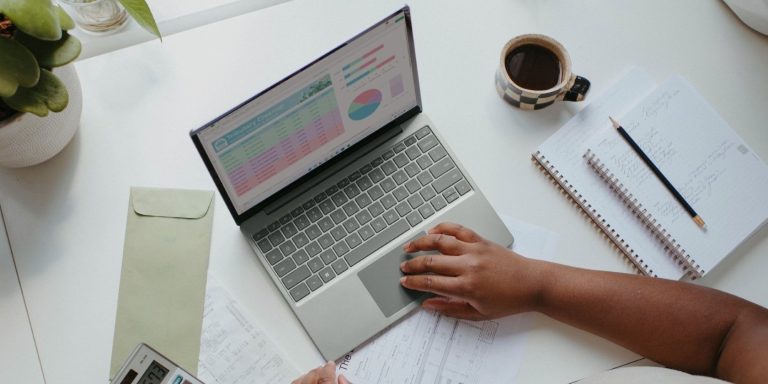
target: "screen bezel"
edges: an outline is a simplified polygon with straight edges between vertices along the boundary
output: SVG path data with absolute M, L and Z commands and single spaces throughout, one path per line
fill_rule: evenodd
M 208 170 L 219 192 L 226 204 L 237 225 L 239 225 L 278 199 L 281 195 L 304 185 L 307 180 L 311 179 L 358 149 L 391 129 L 397 128 L 401 124 L 422 111 L 422 104 L 416 62 L 410 7 L 406 5 L 384 18 L 380 21 L 363 31 L 306 65 L 209 122 L 201 127 L 191 131 L 190 135 Z M 267 198 L 242 213 L 238 214 L 234 204 L 203 146 L 198 134 L 234 112 L 304 71 L 385 22 L 401 12 L 405 15 L 406 31 L 411 60 L 416 98 L 416 105 L 397 118 L 391 121 L 324 163 L 273 194 Z

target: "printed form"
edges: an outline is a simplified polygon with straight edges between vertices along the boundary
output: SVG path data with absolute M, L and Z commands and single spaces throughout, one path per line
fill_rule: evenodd
M 439 315 L 434 312 L 420 309 L 387 329 L 341 359 L 338 363 L 338 372 L 355 384 L 410 384 L 507 383 L 514 382 L 524 349 L 526 332 L 531 322 L 530 315 L 522 314 L 489 321 L 466 321 Z M 547 260 L 554 259 L 557 240 L 557 235 L 545 229 L 502 215 L 503 220 L 515 237 L 515 242 L 512 249 L 521 254 Z
M 198 369 L 198 378 L 207 384 L 238 384 L 242 383 L 279 384 L 287 383 L 299 376 L 299 371 L 289 364 L 274 344 L 241 309 L 240 305 L 209 272 L 206 293 L 200 355 Z

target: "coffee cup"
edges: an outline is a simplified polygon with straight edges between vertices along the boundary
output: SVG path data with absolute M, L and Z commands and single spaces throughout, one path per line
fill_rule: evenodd
M 570 57 L 564 47 L 557 41 L 547 36 L 538 34 L 526 34 L 511 39 L 502 49 L 499 68 L 496 73 L 496 89 L 500 96 L 509 103 L 524 110 L 535 110 L 547 107 L 557 101 L 580 101 L 584 99 L 590 87 L 590 82 L 585 78 L 572 73 Z

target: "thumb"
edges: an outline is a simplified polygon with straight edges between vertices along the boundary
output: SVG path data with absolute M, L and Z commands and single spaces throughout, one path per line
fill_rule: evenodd
M 346 378 L 343 374 L 342 374 L 338 376 L 338 384 L 351 384 Z

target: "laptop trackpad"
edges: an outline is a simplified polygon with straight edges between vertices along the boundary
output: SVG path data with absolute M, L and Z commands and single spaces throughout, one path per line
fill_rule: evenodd
M 426 253 L 422 252 L 415 254 L 407 254 L 402 249 L 402 245 L 414 239 L 426 235 L 423 231 L 392 250 L 364 269 L 358 272 L 358 276 L 385 316 L 389 317 L 410 303 L 426 297 L 428 293 L 407 289 L 401 286 L 399 280 L 403 275 L 399 267 L 401 262 Z

